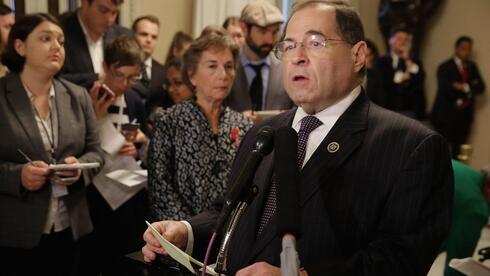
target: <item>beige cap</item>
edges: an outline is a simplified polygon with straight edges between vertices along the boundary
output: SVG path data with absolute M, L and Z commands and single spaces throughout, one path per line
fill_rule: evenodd
M 266 0 L 257 0 L 249 2 L 243 9 L 241 15 L 240 20 L 246 23 L 251 24 L 257 25 L 263 27 L 273 24 L 280 23 L 284 23 L 284 18 L 279 9 L 275 6 Z

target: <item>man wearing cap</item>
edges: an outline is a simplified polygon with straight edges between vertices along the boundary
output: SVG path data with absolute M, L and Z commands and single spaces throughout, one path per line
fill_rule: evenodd
M 242 11 L 240 19 L 240 25 L 245 35 L 245 44 L 242 49 L 240 55 L 240 63 L 237 70 L 237 74 L 230 94 L 227 100 L 228 106 L 233 109 L 249 115 L 251 110 L 282 110 L 291 108 L 293 104 L 285 92 L 282 82 L 282 67 L 279 62 L 271 53 L 281 24 L 283 23 L 284 19 L 279 9 L 267 1 L 261 1 L 254 1 L 246 5 Z

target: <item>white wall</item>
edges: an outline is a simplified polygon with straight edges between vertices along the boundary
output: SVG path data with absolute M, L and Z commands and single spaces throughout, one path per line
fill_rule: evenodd
M 167 50 L 174 34 L 178 31 L 183 31 L 192 35 L 192 26 L 193 18 L 194 0 L 125 0 L 125 1 L 121 10 L 120 19 L 121 25 L 130 28 L 134 19 L 143 15 L 153 15 L 159 18 L 160 22 L 160 32 L 157 46 L 155 52 L 154 57 L 162 63 L 165 59 Z

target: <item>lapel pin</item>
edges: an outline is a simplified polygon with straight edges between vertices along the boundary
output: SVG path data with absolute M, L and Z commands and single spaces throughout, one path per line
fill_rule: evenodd
M 335 142 L 330 142 L 327 147 L 328 152 L 330 153 L 334 153 L 338 151 L 340 147 L 339 143 Z

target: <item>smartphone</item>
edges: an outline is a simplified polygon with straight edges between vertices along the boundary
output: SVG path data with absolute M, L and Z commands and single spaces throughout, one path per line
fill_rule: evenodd
M 121 130 L 126 131 L 135 131 L 139 129 L 140 128 L 140 124 L 138 123 L 125 123 L 121 125 Z
M 116 96 L 114 92 L 105 84 L 104 85 L 103 83 L 99 89 L 98 99 L 101 99 L 103 97 L 109 98 L 114 97 Z M 112 97 L 108 97 L 106 96 L 108 94 Z

